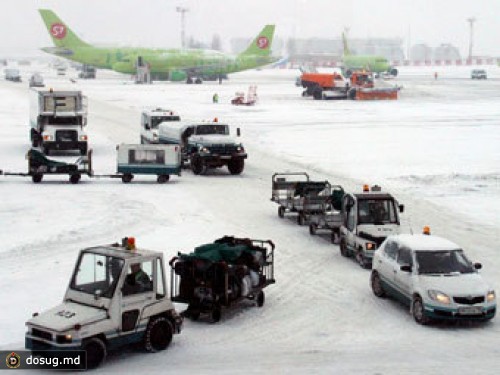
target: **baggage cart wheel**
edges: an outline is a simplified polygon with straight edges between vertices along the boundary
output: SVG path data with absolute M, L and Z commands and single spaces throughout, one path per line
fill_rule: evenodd
M 302 226 L 303 224 L 304 226 L 305 220 L 306 222 L 304 214 L 299 212 L 297 219 L 297 221 L 298 225 Z
M 340 244 L 339 246 L 341 255 L 345 257 L 349 257 L 349 256 L 346 244 L 345 239 L 341 239 Z
M 278 211 L 278 215 L 280 218 L 284 218 L 285 212 L 285 208 L 283 206 L 279 206 Z
M 317 225 L 313 223 L 312 222 L 309 226 L 309 231 L 310 235 L 315 235 L 317 232 Z
M 130 183 L 132 181 L 133 177 L 133 175 L 131 174 L 124 174 L 122 177 L 122 182 L 125 183 Z
M 213 309 L 211 314 L 212 320 L 215 323 L 219 322 L 221 318 L 221 307 L 219 306 L 215 306 Z
M 74 174 L 72 175 L 71 175 L 69 180 L 71 183 L 72 184 L 78 184 L 79 180 L 80 182 L 81 176 L 80 174 Z
M 161 184 L 165 183 L 169 181 L 170 177 L 169 175 L 158 175 L 157 182 Z
M 257 304 L 258 307 L 262 307 L 264 305 L 265 301 L 265 295 L 263 291 L 260 291 L 257 296 L 256 300 Z
M 35 183 L 39 183 L 41 182 L 43 178 L 43 174 L 36 174 L 32 175 L 32 181 Z

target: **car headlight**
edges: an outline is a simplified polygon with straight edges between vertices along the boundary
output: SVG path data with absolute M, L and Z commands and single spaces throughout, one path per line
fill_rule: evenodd
M 493 291 L 489 291 L 487 294 L 486 298 L 487 302 L 491 302 L 495 300 L 495 292 Z
M 376 244 L 368 242 L 367 244 L 366 242 L 365 248 L 366 246 L 366 250 L 375 250 L 376 246 Z
M 433 290 L 429 290 L 428 293 L 429 297 L 433 300 L 443 304 L 450 304 L 451 301 L 449 296 L 439 291 Z

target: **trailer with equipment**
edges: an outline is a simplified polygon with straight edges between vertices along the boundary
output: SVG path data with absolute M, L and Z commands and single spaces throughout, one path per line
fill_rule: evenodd
M 62 91 L 30 89 L 30 137 L 33 147 L 41 147 L 42 152 L 47 155 L 53 150 L 79 150 L 82 155 L 86 155 L 88 148 L 88 138 L 85 128 L 87 124 L 87 98 L 82 95 L 81 91 Z
M 370 268 L 375 250 L 380 246 L 387 236 L 400 233 L 400 218 L 399 213 L 404 212 L 404 206 L 399 204 L 395 198 L 390 194 L 382 191 L 380 187 L 376 185 L 370 189 L 368 185 L 364 185 L 362 193 L 351 193 L 345 194 L 342 200 L 342 223 L 340 229 L 340 251 L 343 256 L 348 257 L 354 257 L 362 268 Z
M 150 143 L 154 144 L 163 143 L 179 143 L 177 142 L 161 142 L 159 138 L 159 124 L 166 122 L 179 122 L 181 119 L 179 115 L 175 111 L 167 109 L 159 108 L 154 108 L 156 109 L 144 110 L 141 115 L 141 123 L 140 140 L 141 144 L 145 144 Z
M 169 262 L 171 269 L 171 295 L 172 301 L 188 304 L 188 309 L 182 314 L 196 321 L 201 314 L 209 314 L 213 322 L 218 322 L 221 318 L 222 308 L 228 308 L 244 300 L 252 300 L 260 307 L 264 305 L 265 299 L 264 288 L 275 283 L 274 274 L 274 245 L 271 240 L 266 241 L 225 236 L 210 244 L 199 246 L 191 254 L 184 254 L 180 253 Z
M 297 224 L 302 225 L 308 222 L 311 216 L 318 213 L 324 209 L 324 204 L 330 200 L 331 190 L 331 184 L 327 181 L 310 181 L 309 177 L 307 173 L 297 173 L 275 173 L 272 177 L 272 195 L 271 200 L 279 205 L 278 214 L 279 218 L 284 218 L 286 213 L 297 213 Z M 290 181 L 290 177 L 295 178 Z
M 90 178 L 119 178 L 125 183 L 131 182 L 135 175 L 157 175 L 157 183 L 165 183 L 170 180 L 170 175 L 181 175 L 181 160 L 180 147 L 177 145 L 140 145 L 122 144 L 117 146 L 117 174 L 95 174 L 93 170 L 92 157 L 92 150 L 89 150 L 86 156 L 79 157 L 74 163 L 59 161 L 47 158 L 43 153 L 36 149 L 30 149 L 27 154 L 28 164 L 28 173 L 22 173 L 4 172 L 3 175 L 8 176 L 31 176 L 33 183 L 40 183 L 45 175 L 67 175 L 71 184 L 77 184 L 83 175 L 87 175 Z
M 167 294 L 165 271 L 162 252 L 146 250 L 136 248 L 134 238 L 124 238 L 121 243 L 87 248 L 81 250 L 72 276 L 62 303 L 51 309 L 40 314 L 36 313 L 26 323 L 25 347 L 36 354 L 44 350 L 84 350 L 86 354 L 86 368 L 91 369 L 100 365 L 105 359 L 108 351 L 129 344 L 140 344 L 147 352 L 156 352 L 166 349 L 171 342 L 173 335 L 180 333 L 182 326 L 182 318 L 176 311 Z

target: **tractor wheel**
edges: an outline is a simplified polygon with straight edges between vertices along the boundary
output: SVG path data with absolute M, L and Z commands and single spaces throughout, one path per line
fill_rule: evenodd
M 241 174 L 244 168 L 244 159 L 231 159 L 228 164 L 228 168 L 229 172 L 233 175 L 237 175 Z
M 144 336 L 144 347 L 146 351 L 151 352 L 155 352 L 159 351 L 164 350 L 168 347 L 172 340 L 173 332 L 172 326 L 168 319 L 164 317 L 158 317 L 152 319 L 149 323 Z
M 203 173 L 205 169 L 205 167 L 202 159 L 197 155 L 193 155 L 193 156 L 191 159 L 191 169 L 195 175 L 199 175 Z
M 170 177 L 169 175 L 159 175 L 157 178 L 157 182 L 161 184 L 165 183 L 169 181 Z
M 85 341 L 82 345 L 82 349 L 86 352 L 87 369 L 94 369 L 104 362 L 105 358 L 106 358 L 107 352 L 106 346 L 102 340 L 96 337 L 90 339 Z

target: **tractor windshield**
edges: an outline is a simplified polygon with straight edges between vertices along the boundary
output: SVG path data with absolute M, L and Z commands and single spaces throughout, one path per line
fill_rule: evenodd
M 98 294 L 103 297 L 110 298 L 112 297 L 122 270 L 125 261 L 122 259 L 106 255 L 89 252 L 83 252 L 80 256 L 74 272 L 71 284 L 71 289 L 90 294 Z
M 213 124 L 209 125 L 200 125 L 196 127 L 196 134 L 199 135 L 212 135 L 216 134 L 221 135 L 229 135 L 229 129 L 228 125 L 216 125 Z
M 373 224 L 377 225 L 390 224 L 398 224 L 398 219 L 396 213 L 395 207 L 394 200 L 390 199 L 360 199 L 358 205 L 358 220 L 359 224 Z

